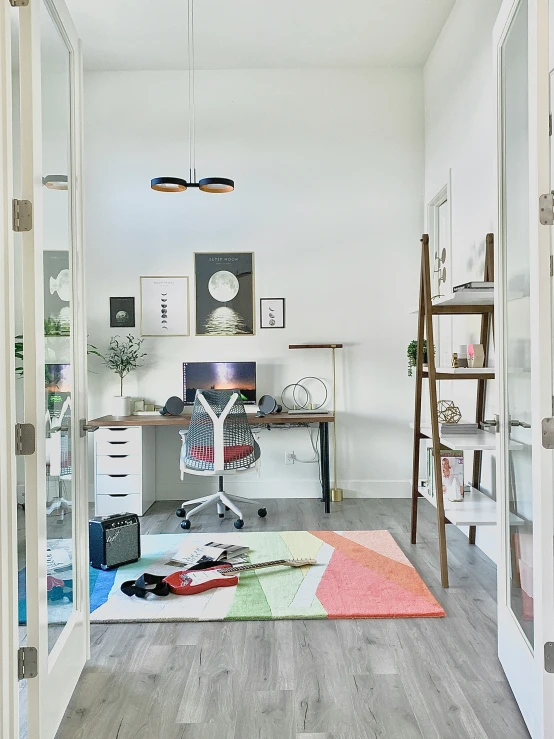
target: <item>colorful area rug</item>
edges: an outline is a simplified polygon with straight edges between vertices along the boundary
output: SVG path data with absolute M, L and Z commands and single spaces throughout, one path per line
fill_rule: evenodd
M 144 572 L 168 574 L 177 568 L 166 563 L 183 542 L 183 535 L 142 536 L 142 558 L 138 563 L 122 567 L 112 573 L 102 573 L 91 593 L 91 621 L 99 623 L 127 622 L 303 619 L 444 617 L 445 613 L 388 531 L 308 532 L 289 532 L 210 534 L 186 534 L 187 539 L 200 545 L 215 539 L 223 543 L 248 545 L 251 563 L 280 559 L 316 559 L 317 565 L 301 568 L 280 568 L 255 570 L 241 574 L 238 586 L 217 589 L 191 596 L 170 595 L 166 597 L 149 596 L 145 599 L 125 596 L 119 589 L 124 581 L 137 578 Z M 108 591 L 105 575 L 110 578 L 111 587 Z

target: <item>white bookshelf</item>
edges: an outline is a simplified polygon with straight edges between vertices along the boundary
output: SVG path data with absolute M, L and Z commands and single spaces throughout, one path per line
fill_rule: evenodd
M 453 524 L 460 526 L 495 526 L 497 522 L 497 502 L 475 488 L 471 487 L 470 491 L 465 493 L 464 500 L 460 502 L 451 502 L 444 496 L 444 510 L 446 518 Z M 436 508 L 437 506 L 436 497 L 432 495 L 428 486 L 420 486 L 417 491 Z M 510 514 L 510 524 L 516 526 L 521 525 L 525 522 L 515 514 Z
M 478 431 L 470 434 L 448 434 L 440 435 L 440 444 L 443 446 L 453 450 L 470 451 L 496 451 L 496 441 L 494 433 L 482 430 Z M 420 431 L 423 436 L 432 439 L 432 430 L 430 425 L 422 425 Z M 524 448 L 524 445 L 511 439 L 510 444 L 510 450 L 516 451 Z M 410 429 L 414 427 L 414 423 L 410 423 Z

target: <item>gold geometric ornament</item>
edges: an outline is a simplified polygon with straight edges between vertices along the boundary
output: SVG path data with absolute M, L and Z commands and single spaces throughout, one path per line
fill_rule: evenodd
M 438 419 L 440 422 L 457 424 L 461 419 L 462 415 L 460 409 L 450 400 L 440 400 L 437 405 L 438 415 Z

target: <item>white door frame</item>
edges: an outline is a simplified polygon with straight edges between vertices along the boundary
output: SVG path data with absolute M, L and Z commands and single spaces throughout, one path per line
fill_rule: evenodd
M 497 339 L 497 385 L 500 428 L 497 461 L 500 545 L 498 575 L 498 609 L 499 657 L 533 739 L 545 739 L 554 735 L 554 676 L 544 671 L 544 643 L 554 640 L 554 521 L 552 452 L 542 448 L 541 419 L 552 415 L 552 326 L 550 298 L 550 229 L 539 224 L 538 197 L 550 190 L 548 123 L 549 119 L 548 0 L 528 0 L 529 44 L 529 228 L 531 355 L 531 397 L 533 514 L 534 652 L 530 646 L 510 607 L 508 576 L 510 570 L 508 512 L 509 483 L 506 466 L 502 461 L 507 459 L 507 436 L 506 357 L 501 354 L 506 341 L 503 320 L 504 291 L 502 171 L 503 157 L 501 48 L 521 0 L 504 0 L 494 30 L 493 46 L 497 99 L 497 148 L 498 236 L 496 240 L 497 308 L 495 312 L 495 328 Z
M 19 737 L 18 711 L 19 695 L 17 659 L 18 641 L 17 544 L 17 487 L 15 457 L 15 368 L 14 353 L 15 329 L 13 296 L 14 292 L 14 241 L 12 227 L 13 169 L 12 109 L 11 15 L 13 10 L 7 1 L 0 4 L 0 270 L 0 385 L 3 401 L 0 416 L 0 581 L 2 585 L 0 589 L 0 737 Z
M 26 500 L 27 568 L 28 585 L 38 583 L 38 587 L 27 587 L 28 644 L 38 649 L 38 677 L 28 681 L 28 730 L 32 739 L 53 739 L 89 653 L 88 512 L 87 461 L 87 441 L 79 435 L 79 419 L 86 419 L 86 332 L 84 286 L 82 202 L 82 55 L 78 36 L 63 0 L 30 0 L 29 5 L 20 9 L 21 146 L 22 152 L 22 198 L 33 202 L 34 228 L 22 236 L 24 293 L 23 317 L 24 335 L 36 337 L 34 342 L 25 341 L 24 362 L 25 420 L 36 428 L 36 453 L 25 460 Z M 74 611 L 49 655 L 48 646 L 48 613 L 46 587 L 46 456 L 44 426 L 44 366 L 43 229 L 41 51 L 41 16 L 49 10 L 70 52 L 71 140 L 71 227 L 70 266 L 72 277 L 72 317 L 71 332 L 73 377 L 72 398 L 72 435 L 73 520 L 74 542 Z

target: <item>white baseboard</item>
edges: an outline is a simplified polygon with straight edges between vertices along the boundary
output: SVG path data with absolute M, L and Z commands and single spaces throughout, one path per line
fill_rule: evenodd
M 228 477 L 225 481 L 225 488 L 227 492 L 247 497 L 262 499 L 317 499 L 321 497 L 321 489 L 318 481 L 313 481 L 246 480 L 235 481 Z M 344 498 L 409 498 L 411 485 L 408 481 L 402 481 L 344 480 L 339 482 L 343 490 Z M 186 500 L 201 496 L 209 492 L 214 492 L 215 483 L 213 479 L 198 481 L 184 482 L 157 490 L 156 500 Z

